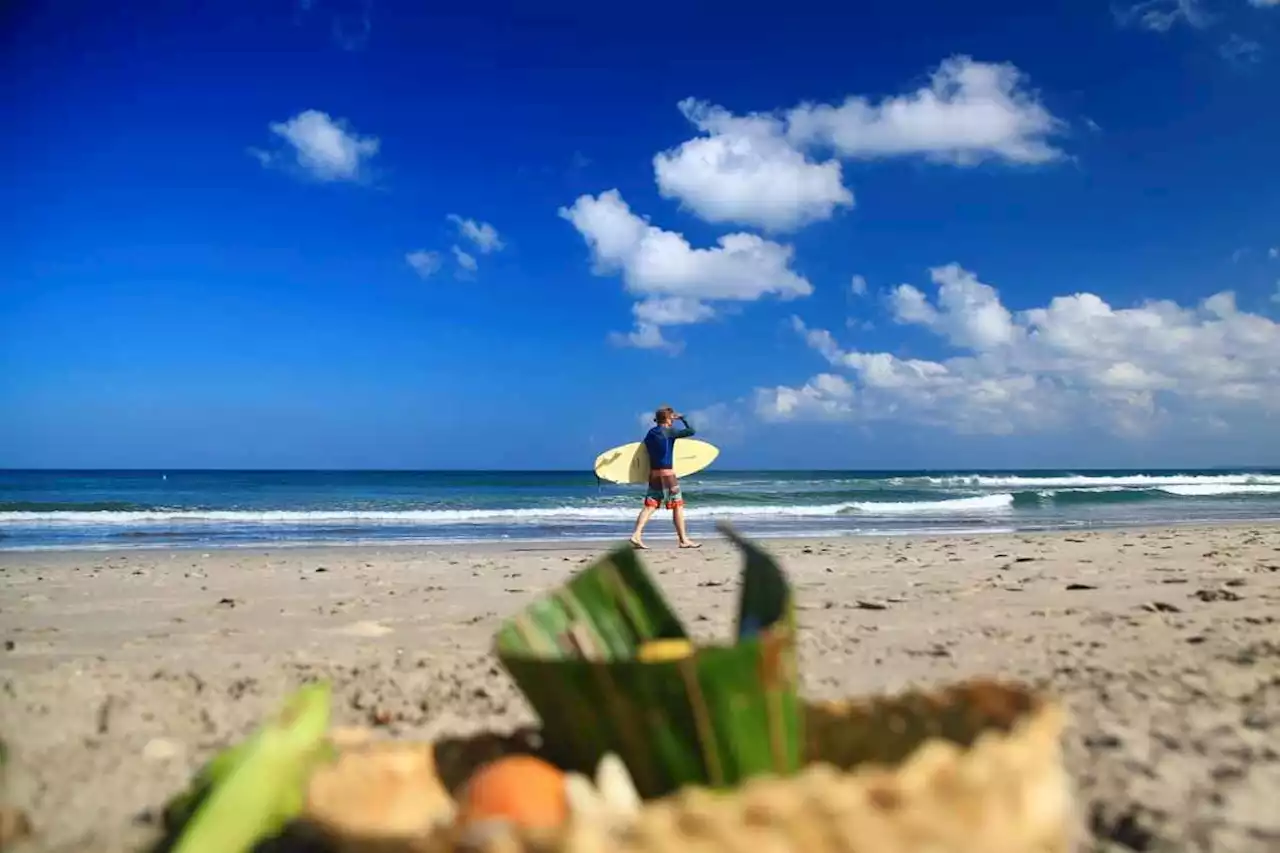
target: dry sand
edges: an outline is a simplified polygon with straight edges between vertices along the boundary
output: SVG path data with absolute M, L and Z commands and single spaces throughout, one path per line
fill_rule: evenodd
M 0 553 L 0 729 L 11 750 L 8 800 L 27 809 L 40 835 L 31 850 L 129 851 L 150 838 L 155 810 L 208 754 L 247 732 L 302 677 L 321 674 L 334 679 L 342 722 L 376 722 L 406 734 L 460 733 L 529 720 L 530 712 L 486 649 L 498 622 L 605 550 L 598 544 L 574 549 L 370 547 L 265 550 Z M 1280 525 L 1004 536 L 776 541 L 768 546 L 779 555 L 797 590 L 803 631 L 802 662 L 808 695 L 833 696 L 938 683 L 983 673 L 1024 679 L 1056 691 L 1073 714 L 1066 747 L 1097 850 L 1280 851 Z M 645 556 L 691 629 L 727 637 L 736 603 L 738 556 L 724 542 L 710 542 L 698 553 L 659 544 Z

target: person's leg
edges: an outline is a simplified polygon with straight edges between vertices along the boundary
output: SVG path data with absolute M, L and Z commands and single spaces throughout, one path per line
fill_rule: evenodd
M 643 542 L 641 537 L 644 529 L 649 520 L 658 507 L 650 504 L 646 502 L 636 519 L 633 531 L 629 540 L 633 547 L 640 549 L 644 549 L 648 547 Z
M 640 549 L 648 548 L 642 541 L 643 530 L 654 513 L 660 507 L 663 497 L 663 490 L 660 482 L 655 482 L 655 478 L 651 477 L 644 501 L 644 505 L 636 519 L 633 531 L 629 541 L 633 547 Z
M 673 508 L 673 521 L 676 530 L 680 548 L 688 549 L 701 547 L 700 544 L 695 542 L 688 537 L 683 505 L 678 505 Z
M 665 484 L 667 495 L 667 507 L 672 510 L 673 522 L 677 535 L 678 542 L 680 548 L 696 548 L 701 546 L 688 538 L 684 509 L 684 501 L 680 486 L 673 474 Z

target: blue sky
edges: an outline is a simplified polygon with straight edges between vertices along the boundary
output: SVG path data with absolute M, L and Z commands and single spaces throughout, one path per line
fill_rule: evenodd
M 0 467 L 583 467 L 603 448 L 639 437 L 643 412 L 664 401 L 691 412 L 728 467 L 1045 467 L 1280 464 L 1280 109 L 1280 4 L 1259 0 L 1003 3 L 789 3 L 784 10 L 724 3 L 651 3 L 630 13 L 586 3 L 440 5 L 386 0 L 235 0 L 214 4 L 64 1 L 13 13 L 5 29 L 0 223 Z

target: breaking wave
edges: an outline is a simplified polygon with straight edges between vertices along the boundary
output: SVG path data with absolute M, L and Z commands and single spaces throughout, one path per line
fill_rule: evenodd
M 363 524 L 426 525 L 499 524 L 612 521 L 634 517 L 636 510 L 633 505 L 600 507 L 561 507 L 506 509 L 450 509 L 339 511 L 320 510 L 306 511 L 179 510 L 111 511 L 0 512 L 0 524 L 149 525 L 214 524 L 306 525 Z M 818 505 L 762 505 L 689 507 L 690 518 L 705 517 L 820 517 L 856 513 L 870 515 L 977 513 L 1007 510 L 1014 504 L 1012 494 L 997 494 L 962 498 L 914 502 L 866 501 Z

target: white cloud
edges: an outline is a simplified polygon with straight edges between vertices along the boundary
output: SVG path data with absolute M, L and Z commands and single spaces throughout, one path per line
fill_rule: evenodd
M 683 347 L 679 342 L 674 342 L 665 338 L 660 327 L 650 323 L 638 322 L 632 331 L 623 333 L 614 331 L 608 334 L 609 341 L 617 346 L 664 351 L 674 355 L 682 351 Z
M 367 162 L 379 151 L 380 141 L 375 137 L 363 137 L 348 129 L 344 120 L 333 120 L 328 114 L 315 110 L 306 110 L 283 122 L 274 122 L 269 125 L 270 131 L 284 140 L 292 150 L 294 164 L 305 173 L 320 181 L 358 181 L 366 176 Z M 250 153 L 265 166 L 275 165 L 285 153 L 250 149 Z
M 1038 165 L 1063 156 L 1047 140 L 1065 127 L 1025 85 L 1024 75 L 1013 65 L 981 62 L 959 55 L 942 62 L 932 73 L 928 84 L 915 91 L 874 101 L 862 96 L 850 96 L 838 105 L 803 103 L 790 109 L 738 116 L 721 107 L 691 98 L 679 102 L 680 111 L 703 134 L 653 158 L 658 191 L 711 223 L 735 222 L 786 232 L 832 216 L 838 208 L 854 206 L 853 194 L 844 186 L 840 160 L 914 156 L 965 167 L 991 160 Z
M 448 214 L 447 219 L 457 226 L 461 235 L 472 242 L 481 254 L 487 254 L 504 249 L 504 244 L 495 228 L 487 222 L 478 222 L 472 219 L 465 219 L 455 214 Z
M 1125 435 L 1146 435 L 1161 426 L 1196 422 L 1245 423 L 1280 415 L 1280 323 L 1239 309 L 1231 292 L 1218 293 L 1189 308 L 1166 300 L 1147 302 L 1132 308 L 1115 308 L 1093 293 L 1054 297 L 1047 305 L 1014 313 L 1002 304 L 996 291 L 956 264 L 930 270 L 939 293 L 934 301 L 909 284 L 895 289 L 890 304 L 896 320 L 929 328 L 960 352 L 939 360 L 904 358 L 892 353 L 845 350 L 827 330 L 809 328 L 796 318 L 795 328 L 830 364 L 853 377 L 852 392 L 815 378 L 799 388 L 759 388 L 756 399 L 759 415 L 773 420 L 842 415 L 859 419 L 903 419 L 967 434 L 1033 432 L 1088 423 Z
M 609 340 L 616 345 L 647 349 L 662 350 L 674 355 L 683 351 L 683 344 L 668 340 L 662 333 L 663 326 L 695 324 L 716 316 L 713 308 L 697 300 L 683 297 L 652 297 L 632 304 L 632 312 L 635 318 L 635 328 L 629 333 L 610 332 Z
M 830 146 L 841 157 L 867 159 L 920 154 L 930 159 L 960 165 L 973 165 L 991 159 L 1024 164 L 1040 164 L 1060 158 L 1063 153 L 1049 144 L 1047 138 L 1063 130 L 1063 122 L 1052 115 L 1035 94 L 1024 88 L 1025 75 L 1011 64 L 978 62 L 965 55 L 945 59 L 931 75 L 929 85 L 909 94 L 887 98 L 874 105 L 865 97 L 848 97 L 841 105 L 803 104 L 787 112 L 787 136 L 794 144 Z
M 422 250 L 416 250 L 405 255 L 406 261 L 421 278 L 429 278 L 441 268 L 442 260 L 438 252 Z
M 810 295 L 813 289 L 809 281 L 791 269 L 793 248 L 752 234 L 734 233 L 721 236 L 715 248 L 693 248 L 681 234 L 660 229 L 633 213 L 615 188 L 595 196 L 581 195 L 571 207 L 559 209 L 559 215 L 572 224 L 585 239 L 593 256 L 593 271 L 598 275 L 620 274 L 627 290 L 641 299 L 634 309 L 639 325 L 627 338 L 632 346 L 663 347 L 662 326 L 689 324 L 710 318 L 714 310 L 705 303 L 716 301 L 750 302 L 769 296 L 788 299 Z
M 1280 258 L 1280 247 L 1273 247 L 1268 250 L 1268 255 L 1270 259 L 1275 259 Z M 1280 4 L 1280 0 L 1277 0 L 1277 3 Z
M 683 344 L 669 340 L 663 335 L 661 327 L 650 322 L 638 321 L 632 331 L 626 333 L 616 332 L 610 332 L 608 336 L 609 341 L 617 346 L 664 351 L 672 355 L 680 353 L 683 349 Z
M 1208 26 L 1212 20 L 1208 14 L 1203 11 L 1200 0 L 1146 0 L 1114 11 L 1116 20 L 1119 24 L 1136 26 L 1156 32 L 1167 32 L 1176 26 L 1183 25 L 1196 29 L 1202 29 Z
M 721 108 L 688 98 L 677 105 L 686 118 L 705 134 L 654 156 L 654 171 L 661 196 L 676 199 L 706 221 L 715 223 L 734 222 L 755 225 L 774 231 L 792 230 L 812 222 L 830 218 L 837 207 L 853 207 L 854 197 L 842 184 L 842 168 L 839 161 L 813 162 L 784 139 L 784 126 L 778 119 L 765 116 L 736 117 Z
M 464 271 L 468 273 L 474 273 L 477 269 L 478 265 L 476 259 L 471 255 L 463 250 L 457 245 L 453 245 L 451 249 L 455 257 L 457 265 Z
M 464 218 L 455 214 L 448 214 L 446 218 L 457 226 L 460 234 L 474 244 L 481 255 L 503 250 L 504 245 L 497 231 L 491 224 Z M 422 277 L 426 278 L 438 271 L 442 262 L 438 252 L 418 251 L 405 256 L 407 260 Z M 476 272 L 478 268 L 478 262 L 475 256 L 455 244 L 450 248 L 459 269 L 459 276 L 464 278 Z
M 868 289 L 865 277 L 858 275 L 854 275 L 851 280 L 850 287 L 852 294 L 856 296 L 862 296 L 866 294 Z
M 1263 51 L 1260 43 L 1251 39 L 1244 38 L 1236 34 L 1232 34 L 1219 47 L 1218 51 L 1220 56 L 1228 61 L 1243 65 L 1261 62 Z
M 890 295 L 896 318 L 901 322 L 924 325 L 945 336 L 956 346 L 985 351 L 1011 342 L 1022 331 L 1014 325 L 1012 316 L 1001 302 L 995 289 L 981 282 L 971 273 L 954 263 L 930 270 L 932 280 L 939 288 L 937 309 L 930 303 L 922 292 L 908 284 L 901 285 Z
M 654 297 L 635 303 L 632 310 L 638 321 L 660 326 L 679 325 L 698 323 L 711 318 L 715 313 L 711 307 L 697 300 L 683 297 Z
M 1263 8 L 1280 6 L 1280 0 L 1249 0 L 1252 6 Z
M 763 420 L 774 421 L 799 419 L 810 420 L 835 419 L 847 417 L 852 413 L 855 394 L 853 386 L 844 377 L 831 373 L 821 373 L 799 388 L 781 386 L 757 389 L 755 393 L 755 411 Z
M 681 234 L 660 229 L 633 213 L 615 188 L 597 196 L 581 195 L 570 208 L 560 208 L 559 215 L 574 225 L 592 249 L 597 275 L 621 272 L 627 290 L 642 296 L 677 296 L 691 299 L 753 301 L 769 294 L 787 298 L 810 295 L 813 286 L 790 268 L 794 249 L 749 233 L 733 233 L 719 237 L 717 248 L 693 248 Z

